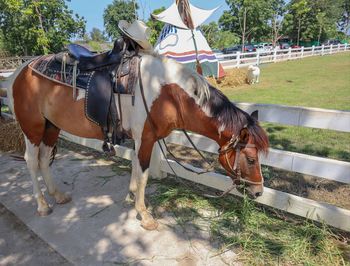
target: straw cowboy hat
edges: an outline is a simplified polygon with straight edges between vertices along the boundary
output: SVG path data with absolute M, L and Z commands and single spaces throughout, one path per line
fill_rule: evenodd
M 120 20 L 118 24 L 119 29 L 127 36 L 133 40 L 138 44 L 140 45 L 142 49 L 147 50 L 151 50 L 153 49 L 152 45 L 148 42 L 150 35 L 151 31 L 150 30 L 144 22 L 139 20 L 135 20 L 134 22 L 130 23 L 124 20 Z

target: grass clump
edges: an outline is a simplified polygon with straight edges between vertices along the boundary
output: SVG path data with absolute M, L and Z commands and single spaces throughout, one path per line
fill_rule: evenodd
M 293 218 L 280 219 L 281 215 L 275 211 L 267 210 L 257 205 L 247 197 L 239 198 L 232 196 L 216 199 L 205 198 L 193 192 L 193 183 L 188 187 L 171 180 L 164 180 L 157 184 L 157 191 L 151 197 L 151 203 L 155 206 L 159 206 L 163 208 L 169 213 L 175 216 L 177 222 L 182 226 L 191 226 L 203 230 L 209 230 L 212 240 L 219 242 L 223 252 L 229 248 L 239 254 L 239 260 L 245 265 L 346 265 L 350 263 L 349 258 L 342 256 L 343 252 L 339 246 L 337 241 L 326 226 L 319 227 L 310 221 Z

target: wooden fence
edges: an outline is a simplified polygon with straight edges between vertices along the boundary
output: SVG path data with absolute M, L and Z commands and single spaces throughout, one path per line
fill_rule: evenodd
M 35 58 L 35 56 L 23 56 L 21 57 L 0 57 L 0 72 L 11 72 L 15 70 L 16 68 L 24 63 L 29 60 L 31 60 Z
M 243 53 L 239 52 L 230 54 L 221 54 L 217 56 L 224 69 L 228 69 L 238 67 L 245 67 L 252 64 L 257 65 L 268 63 L 276 62 L 299 59 L 312 56 L 332 54 L 346 51 L 350 51 L 350 44 L 337 44 L 339 45 L 317 46 L 296 48 L 282 49 L 275 48 L 274 50 Z

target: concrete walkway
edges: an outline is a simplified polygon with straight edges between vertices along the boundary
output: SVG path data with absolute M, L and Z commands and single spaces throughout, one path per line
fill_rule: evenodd
M 106 161 L 65 150 L 56 157 L 57 158 L 52 167 L 53 174 L 60 188 L 64 191 L 69 191 L 73 197 L 73 201 L 65 205 L 54 205 L 52 214 L 47 217 L 40 217 L 36 215 L 35 201 L 32 195 L 32 187 L 29 175 L 24 162 L 14 161 L 9 154 L 0 154 L 0 202 L 21 220 L 36 234 L 62 256 L 70 262 L 76 265 L 203 265 L 236 265 L 236 256 L 233 252 L 229 251 L 219 255 L 215 243 L 211 243 L 208 232 L 195 230 L 185 230 L 177 224 L 172 216 L 165 214 L 159 219 L 160 225 L 158 231 L 146 231 L 141 227 L 133 206 L 126 205 L 123 201 L 126 195 L 130 177 L 130 173 L 121 171 L 112 162 Z M 156 187 L 149 187 L 147 193 L 152 193 Z M 47 197 L 52 203 L 52 199 Z M 17 250 L 13 252 L 22 252 Z M 36 256 L 41 254 L 32 254 Z

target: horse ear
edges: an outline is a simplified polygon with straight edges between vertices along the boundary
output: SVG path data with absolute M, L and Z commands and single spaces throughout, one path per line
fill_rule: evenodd
M 250 116 L 257 121 L 258 121 L 258 110 L 256 110 L 252 112 Z
M 242 142 L 247 143 L 249 140 L 249 132 L 247 128 L 245 126 L 240 132 L 240 136 L 239 138 Z

